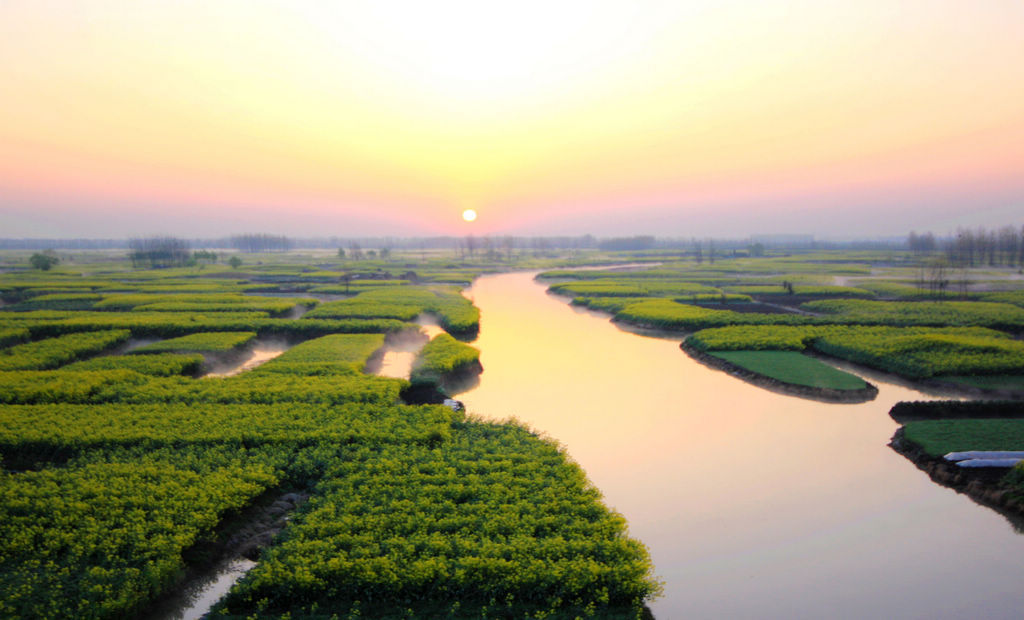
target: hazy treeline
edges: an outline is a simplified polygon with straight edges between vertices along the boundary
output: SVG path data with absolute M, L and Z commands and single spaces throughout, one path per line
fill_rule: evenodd
M 996 230 L 981 228 L 973 229 L 961 228 L 951 237 L 937 238 L 930 232 L 919 234 L 912 231 L 907 238 L 907 248 L 920 255 L 943 254 L 951 265 L 971 267 L 976 266 L 1024 266 L 1024 226 L 1020 230 L 1012 226 L 1005 226 Z
M 129 244 L 129 258 L 133 267 L 142 267 L 159 268 L 185 265 L 190 258 L 188 241 L 172 237 L 165 236 L 163 237 L 151 237 L 139 239 L 130 239 Z
M 129 249 L 138 261 L 173 264 L 182 259 L 182 250 L 165 247 L 170 238 L 188 248 L 213 249 L 232 249 L 244 253 L 273 252 L 300 249 L 353 250 L 422 251 L 445 250 L 468 256 L 510 257 L 514 253 L 542 254 L 549 251 L 580 250 L 624 251 L 678 251 L 680 256 L 712 260 L 717 256 L 760 255 L 770 252 L 829 250 L 908 250 L 922 256 L 943 255 L 954 266 L 1024 266 L 1024 228 L 1006 226 L 997 229 L 963 228 L 941 237 L 931 232 L 911 232 L 908 236 L 844 241 L 817 240 L 810 235 L 757 234 L 744 238 L 626 236 L 618 237 L 598 237 L 588 234 L 572 236 L 515 236 L 509 235 L 409 237 L 344 237 L 338 236 L 307 238 L 261 233 L 242 234 L 216 238 L 196 239 L 156 236 L 143 239 L 0 239 L 0 250 L 104 250 Z M 359 251 L 350 258 L 359 258 Z
M 294 247 L 292 240 L 285 236 L 281 235 L 259 234 L 245 234 L 234 236 L 230 238 L 228 246 L 243 252 L 252 253 L 261 252 L 286 251 Z

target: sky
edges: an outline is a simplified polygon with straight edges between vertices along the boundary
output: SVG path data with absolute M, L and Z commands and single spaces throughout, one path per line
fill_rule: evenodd
M 3 0 L 0 4 L 0 237 L 114 237 L 160 234 L 206 237 L 253 231 L 297 236 L 571 234 L 741 238 L 758 233 L 803 233 L 825 238 L 859 238 L 1024 224 L 1024 2 L 1016 0 L 575 1 L 302 1 Z M 468 208 L 480 215 L 470 224 L 460 216 Z

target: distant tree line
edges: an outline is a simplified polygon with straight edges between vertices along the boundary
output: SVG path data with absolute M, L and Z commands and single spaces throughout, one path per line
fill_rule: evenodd
M 242 235 L 237 235 L 230 238 L 230 246 L 240 251 L 248 253 L 286 251 L 293 247 L 293 243 L 288 237 L 280 235 L 258 234 L 246 234 Z
M 162 268 L 186 265 L 191 258 L 188 242 L 182 239 L 166 236 L 130 239 L 129 244 L 129 258 L 134 268 L 144 267 L 155 268 Z
M 639 251 L 651 249 L 655 247 L 655 236 L 641 235 L 630 237 L 620 237 L 605 239 L 598 243 L 598 249 L 606 251 Z
M 953 236 L 938 241 L 931 232 L 920 234 L 912 231 L 907 239 L 908 248 L 917 255 L 927 256 L 941 253 L 952 267 L 997 266 L 1024 267 L 1024 226 L 1020 230 L 1012 226 L 1005 226 L 996 230 L 980 229 L 959 228 Z

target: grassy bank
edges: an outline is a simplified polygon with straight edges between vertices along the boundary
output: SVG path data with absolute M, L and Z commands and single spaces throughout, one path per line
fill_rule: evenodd
M 788 351 L 712 351 L 711 355 L 728 361 L 758 374 L 789 384 L 838 390 L 863 390 L 868 385 L 859 377 L 834 368 L 818 360 L 796 352 Z

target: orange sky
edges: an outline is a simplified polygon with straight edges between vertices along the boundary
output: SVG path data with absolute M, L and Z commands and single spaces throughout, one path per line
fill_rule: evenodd
M 0 8 L 0 236 L 118 236 L 167 232 L 199 237 L 254 230 L 300 235 L 565 233 L 745 236 L 757 232 L 808 232 L 823 236 L 902 234 L 912 229 L 944 232 L 960 224 L 995 226 L 1024 221 L 1024 4 L 1017 0 L 793 2 L 575 2 L 435 0 L 428 2 L 86 1 L 8 0 Z M 466 207 L 481 214 L 472 226 L 459 220 Z

